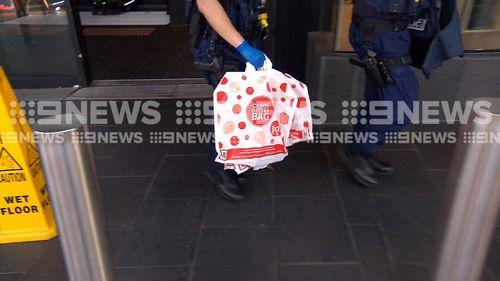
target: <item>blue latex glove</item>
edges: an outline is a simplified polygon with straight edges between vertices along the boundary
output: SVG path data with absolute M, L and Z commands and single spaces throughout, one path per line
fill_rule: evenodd
M 252 46 L 245 40 L 236 48 L 239 53 L 250 63 L 257 69 L 263 66 L 266 58 L 264 53 L 258 49 Z

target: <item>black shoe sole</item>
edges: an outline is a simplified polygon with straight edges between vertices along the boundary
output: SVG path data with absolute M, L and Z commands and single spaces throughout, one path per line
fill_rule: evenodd
M 345 155 L 345 151 L 341 150 L 340 152 L 340 156 L 344 166 L 348 169 L 349 172 L 352 176 L 362 187 L 366 188 L 370 188 L 374 187 L 378 185 L 378 183 L 372 183 L 365 180 L 355 172 L 353 168 L 352 169 L 348 163 L 347 156 Z
M 360 187 L 367 188 L 372 188 L 378 185 L 378 183 L 371 183 L 367 181 L 366 181 L 355 172 L 353 172 L 350 168 L 349 171 L 350 173 L 356 181 L 362 186 Z
M 388 176 L 392 175 L 397 171 L 393 168 L 392 167 L 392 171 L 382 171 L 384 170 L 377 169 L 372 165 L 370 163 L 370 165 L 375 173 L 380 176 Z
M 245 198 L 243 195 L 240 199 L 240 197 L 237 197 L 231 196 L 224 192 L 222 187 L 221 186 L 214 177 L 212 173 L 208 170 L 205 170 L 203 173 L 209 180 L 213 185 L 216 191 L 224 200 L 234 202 L 242 202 Z
M 387 172 L 374 170 L 377 175 L 382 176 L 390 176 L 394 174 L 396 172 L 394 171 Z

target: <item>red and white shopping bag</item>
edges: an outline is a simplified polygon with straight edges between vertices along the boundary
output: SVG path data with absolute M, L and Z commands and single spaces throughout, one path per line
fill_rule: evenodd
M 264 168 L 270 164 L 284 159 L 288 154 L 287 146 L 302 141 L 308 141 L 313 139 L 310 101 L 306 85 L 288 75 L 273 69 L 269 61 L 266 61 L 265 70 L 256 71 L 248 64 L 246 72 L 229 72 L 224 76 L 214 92 L 214 115 L 215 139 L 218 156 L 215 161 L 225 164 L 225 169 L 233 169 L 239 173 L 252 169 L 258 170 Z

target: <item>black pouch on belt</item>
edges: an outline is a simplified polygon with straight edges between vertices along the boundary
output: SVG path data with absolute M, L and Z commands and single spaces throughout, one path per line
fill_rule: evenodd
M 391 75 L 391 71 L 397 66 L 407 64 L 411 64 L 411 57 L 408 55 L 395 58 L 387 59 L 381 59 L 368 55 L 363 58 L 362 62 L 355 57 L 352 57 L 349 59 L 351 64 L 364 68 L 368 78 L 375 82 L 379 87 L 383 87 L 394 84 L 394 81 Z
M 387 67 L 383 61 L 371 56 L 365 56 L 362 61 L 361 61 L 354 57 L 349 58 L 351 64 L 364 68 L 368 79 L 372 80 L 375 83 L 380 87 L 384 87 L 388 85 L 392 85 L 394 82 L 390 74 L 390 70 Z

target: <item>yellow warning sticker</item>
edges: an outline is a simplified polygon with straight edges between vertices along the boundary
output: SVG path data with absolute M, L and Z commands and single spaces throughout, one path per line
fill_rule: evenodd
M 30 166 L 34 165 L 39 159 L 39 156 L 38 151 L 32 143 L 27 143 L 28 158 L 28 162 Z
M 33 177 L 36 177 L 40 172 L 41 174 L 41 166 L 40 164 L 38 151 L 32 143 L 26 143 L 27 147 L 27 158 L 30 171 Z
M 6 183 L 17 182 L 26 182 L 26 176 L 22 168 L 19 164 L 5 148 L 0 149 L 0 184 Z
M 39 155 L 32 137 L 32 131 L 22 112 L 14 93 L 1 67 L 0 68 L 0 200 L 0 244 L 7 243 L 46 240 L 56 236 L 56 229 L 50 202 L 43 175 L 40 165 Z
M 0 149 L 0 172 L 16 171 L 23 170 L 19 164 L 5 148 Z

